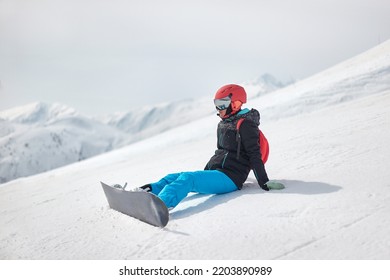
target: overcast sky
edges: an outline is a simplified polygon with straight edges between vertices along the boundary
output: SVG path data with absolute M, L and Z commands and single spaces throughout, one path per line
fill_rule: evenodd
M 220 86 L 227 83 L 241 83 L 268 72 L 284 82 L 291 79 L 300 80 L 354 56 L 390 38 L 390 0 L 382 0 L 189 0 L 11 0 L 0 0 L 0 110 L 35 101 L 58 102 L 68 105 L 88 114 L 124 111 L 134 107 L 199 96 L 213 95 Z

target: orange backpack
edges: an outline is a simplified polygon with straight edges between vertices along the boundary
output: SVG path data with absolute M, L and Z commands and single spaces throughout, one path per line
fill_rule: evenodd
M 264 165 L 267 162 L 269 154 L 269 145 L 268 141 L 260 129 L 259 132 L 259 141 L 260 147 L 261 159 Z M 239 129 L 242 123 L 242 122 L 246 119 L 242 118 L 238 120 L 236 127 L 237 130 L 236 139 L 238 141 L 237 158 L 239 158 L 241 142 L 241 137 L 239 131 Z

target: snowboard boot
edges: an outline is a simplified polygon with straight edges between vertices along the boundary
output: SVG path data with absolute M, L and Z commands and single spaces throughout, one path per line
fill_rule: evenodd
M 116 184 L 112 185 L 112 187 L 120 189 L 125 190 L 125 189 L 127 185 L 127 181 L 124 185 L 124 186 L 119 185 L 121 184 Z
M 138 192 L 151 192 L 152 188 L 150 184 L 146 184 L 146 185 L 139 187 L 136 188 L 131 191 Z

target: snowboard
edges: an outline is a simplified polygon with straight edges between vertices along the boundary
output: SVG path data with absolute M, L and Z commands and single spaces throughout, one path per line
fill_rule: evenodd
M 163 201 L 154 194 L 147 192 L 136 192 L 128 191 L 110 186 L 102 182 L 101 183 L 110 208 L 149 224 L 158 227 L 165 227 L 169 220 L 169 213 L 167 208 Z

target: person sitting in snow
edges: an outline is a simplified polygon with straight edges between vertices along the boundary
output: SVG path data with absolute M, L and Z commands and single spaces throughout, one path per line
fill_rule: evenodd
M 268 191 L 275 183 L 269 182 L 266 170 L 260 156 L 259 133 L 260 113 L 255 109 L 241 109 L 242 105 L 247 102 L 247 95 L 244 88 L 238 85 L 230 84 L 222 87 L 215 93 L 214 103 L 221 121 L 219 122 L 217 130 L 217 149 L 207 164 L 203 171 L 184 172 L 169 174 L 157 182 L 138 187 L 133 191 L 144 191 L 151 192 L 159 197 L 166 205 L 170 209 L 176 207 L 190 192 L 194 192 L 204 194 L 220 194 L 232 192 L 241 189 L 252 169 L 259 185 L 263 190 Z M 245 119 L 240 126 L 241 145 L 240 152 L 237 144 L 236 135 L 237 132 L 236 127 L 238 120 L 243 118 Z

